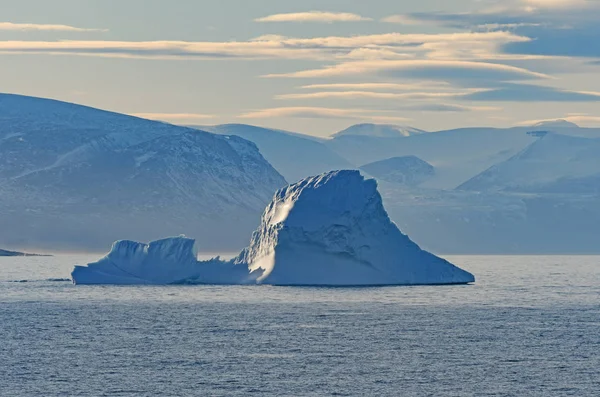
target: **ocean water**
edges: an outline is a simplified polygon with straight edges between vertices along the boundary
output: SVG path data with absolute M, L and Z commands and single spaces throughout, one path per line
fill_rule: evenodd
M 67 280 L 73 264 L 94 261 L 98 256 L 58 256 L 54 257 L 0 258 L 0 396 L 437 396 L 600 396 L 600 256 L 467 256 L 447 258 L 476 275 L 477 283 L 467 286 L 358 288 L 307 288 L 256 286 L 202 286 L 138 287 L 74 286 Z

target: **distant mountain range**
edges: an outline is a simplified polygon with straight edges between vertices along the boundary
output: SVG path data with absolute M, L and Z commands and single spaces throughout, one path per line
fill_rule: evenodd
M 233 250 L 247 245 L 248 234 L 255 228 L 264 207 L 276 189 L 286 184 L 285 180 L 260 154 L 254 143 L 235 136 L 224 136 L 57 101 L 13 95 L 0 95 L 0 225 L 11 225 L 0 229 L 0 244 L 11 247 L 42 248 L 49 250 L 102 250 L 116 239 L 134 239 L 149 240 L 167 235 L 189 234 L 197 238 L 201 248 Z
M 263 208 L 278 188 L 303 177 L 338 169 L 359 169 L 378 180 L 383 199 L 391 218 L 424 248 L 439 253 L 600 253 L 600 129 L 582 128 L 562 120 L 506 129 L 472 128 L 427 132 L 410 127 L 368 124 L 354 126 L 324 139 L 287 131 L 237 124 L 194 127 L 181 127 L 57 101 L 13 95 L 0 95 L 0 226 L 0 245 L 10 249 L 79 250 L 102 250 L 115 239 L 151 240 L 182 233 L 196 239 L 201 250 L 233 251 L 247 245 L 247 235 L 256 228 Z
M 346 129 L 343 134 L 334 134 L 333 138 L 319 140 L 321 157 L 319 170 L 335 166 L 322 160 L 332 153 L 379 181 L 386 208 L 396 223 L 426 249 L 442 253 L 518 254 L 531 253 L 598 253 L 600 237 L 600 168 L 597 158 L 600 129 L 581 128 L 572 123 L 559 120 L 528 126 L 508 128 L 468 128 L 417 134 L 381 134 L 381 126 L 364 124 Z M 294 148 L 300 135 L 270 129 L 260 139 L 247 133 L 261 128 L 229 125 L 225 130 L 227 134 L 238 134 L 254 141 L 265 156 L 282 174 L 296 177 L 310 168 L 307 154 L 295 155 Z

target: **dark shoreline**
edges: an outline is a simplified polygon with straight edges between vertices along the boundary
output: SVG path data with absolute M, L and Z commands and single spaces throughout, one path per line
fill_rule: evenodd
M 0 257 L 48 257 L 53 255 L 40 254 L 26 253 L 25 253 L 0 249 Z

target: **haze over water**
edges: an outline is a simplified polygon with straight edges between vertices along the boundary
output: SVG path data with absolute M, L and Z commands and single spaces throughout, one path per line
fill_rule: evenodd
M 97 256 L 59 256 L 53 257 L 0 258 L 0 357 L 0 395 L 13 396 L 105 395 L 124 396 L 153 395 L 293 396 L 350 395 L 457 396 L 595 396 L 600 388 L 600 337 L 597 331 L 600 321 L 600 256 L 454 256 L 446 258 L 477 276 L 474 286 L 356 288 L 292 288 L 261 286 L 86 287 L 72 285 L 67 279 L 73 264 L 95 261 Z

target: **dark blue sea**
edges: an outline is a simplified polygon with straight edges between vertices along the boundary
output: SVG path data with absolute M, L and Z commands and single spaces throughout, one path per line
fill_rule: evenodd
M 447 258 L 476 275 L 477 283 L 466 286 L 358 288 L 309 288 L 254 286 L 215 287 L 211 286 L 135 287 L 74 286 L 67 280 L 73 264 L 94 261 L 98 256 L 62 256 L 50 257 L 0 258 L 0 396 L 436 396 L 600 396 L 600 256 L 455 256 Z

